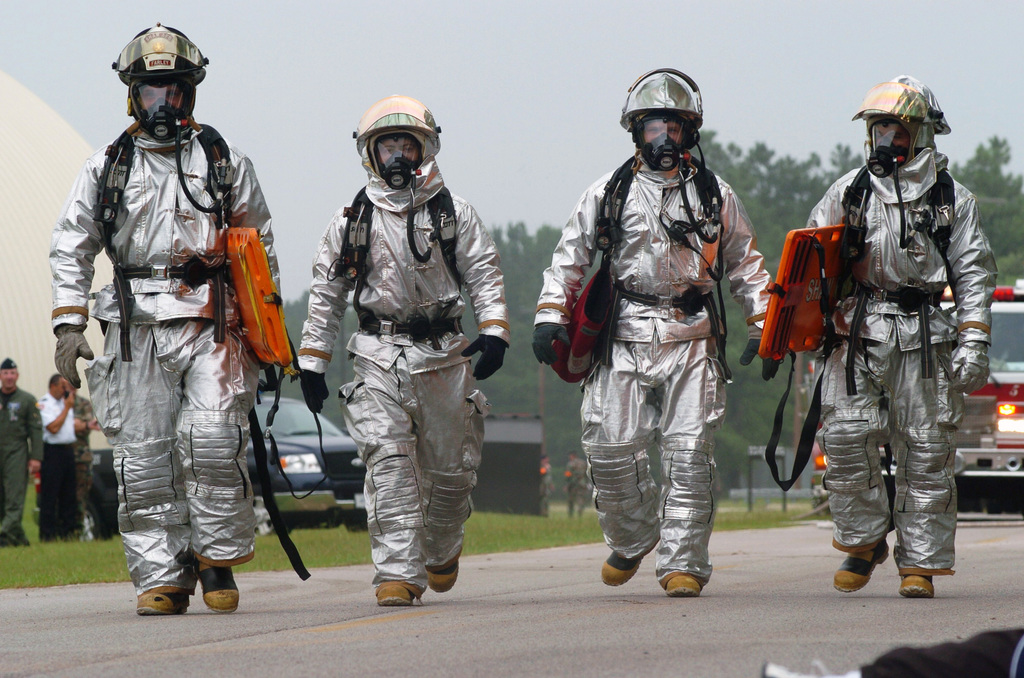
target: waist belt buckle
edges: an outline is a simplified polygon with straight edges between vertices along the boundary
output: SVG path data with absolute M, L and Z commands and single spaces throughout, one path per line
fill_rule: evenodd
M 903 311 L 907 313 L 911 313 L 919 311 L 921 306 L 925 299 L 925 294 L 922 289 L 911 287 L 900 288 L 898 304 Z
M 422 316 L 416 316 L 408 321 L 409 334 L 416 340 L 422 340 L 427 338 L 433 333 L 431 322 L 426 318 Z
M 380 320 L 379 325 L 378 334 L 383 335 L 389 336 L 394 334 L 395 324 L 392 320 Z
M 168 265 L 155 265 L 151 267 L 151 277 L 155 279 L 164 280 L 168 279 Z

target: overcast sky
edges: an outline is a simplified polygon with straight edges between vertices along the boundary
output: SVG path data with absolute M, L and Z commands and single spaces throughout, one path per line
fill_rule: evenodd
M 932 86 L 953 130 L 937 142 L 953 162 L 964 162 L 992 135 L 1008 139 L 1014 154 L 1011 171 L 1024 174 L 1023 2 L 796 2 L 637 2 L 632 0 L 476 2 L 435 0 L 412 2 L 223 2 L 182 0 L 172 3 L 48 1 L 4 2 L 0 32 L 0 68 L 37 94 L 96 148 L 109 144 L 130 121 L 125 114 L 126 89 L 109 66 L 135 34 L 159 21 L 184 31 L 210 60 L 207 78 L 198 91 L 196 119 L 214 126 L 252 158 L 272 212 L 286 298 L 297 298 L 308 285 L 311 257 L 332 214 L 366 182 L 351 135 L 362 113 L 376 100 L 395 93 L 417 97 L 431 109 L 443 131 L 438 162 L 449 189 L 470 201 L 489 227 L 522 220 L 530 227 L 563 224 L 582 190 L 633 152 L 629 136 L 617 124 L 627 89 L 637 76 L 656 67 L 673 67 L 692 75 L 703 93 L 706 128 L 747 150 L 756 141 L 800 160 L 815 152 L 826 160 L 837 142 L 861 148 L 864 124 L 850 121 L 868 88 L 905 72 Z

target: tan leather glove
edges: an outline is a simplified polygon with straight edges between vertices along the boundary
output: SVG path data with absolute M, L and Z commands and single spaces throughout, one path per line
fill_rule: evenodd
M 58 373 L 69 381 L 76 389 L 81 387 L 81 381 L 76 365 L 77 359 L 81 357 L 87 360 L 91 360 L 95 357 L 84 336 L 85 325 L 77 325 L 65 324 L 58 326 L 55 330 L 57 341 L 55 353 L 55 365 Z

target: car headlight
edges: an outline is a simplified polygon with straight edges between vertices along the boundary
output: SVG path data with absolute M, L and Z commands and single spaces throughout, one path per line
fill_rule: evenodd
M 322 473 L 322 468 L 315 454 L 311 453 L 305 453 L 294 455 L 284 455 L 280 457 L 280 463 L 283 472 L 288 474 L 311 473 Z

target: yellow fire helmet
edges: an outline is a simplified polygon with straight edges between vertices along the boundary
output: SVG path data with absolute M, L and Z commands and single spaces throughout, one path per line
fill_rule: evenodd
M 424 160 L 436 155 L 440 147 L 439 135 L 442 130 L 436 123 L 432 114 L 423 103 L 413 98 L 399 95 L 392 95 L 373 104 L 363 115 L 353 136 L 356 140 L 358 152 L 362 155 L 372 138 L 384 133 L 406 132 L 412 134 L 420 143 Z
M 951 129 L 934 95 L 928 87 L 911 76 L 899 75 L 891 81 L 882 83 L 870 89 L 852 120 L 862 119 L 867 122 L 869 133 L 872 124 L 880 118 L 895 118 L 904 123 L 912 137 L 912 148 L 935 148 L 934 135 L 950 134 Z

